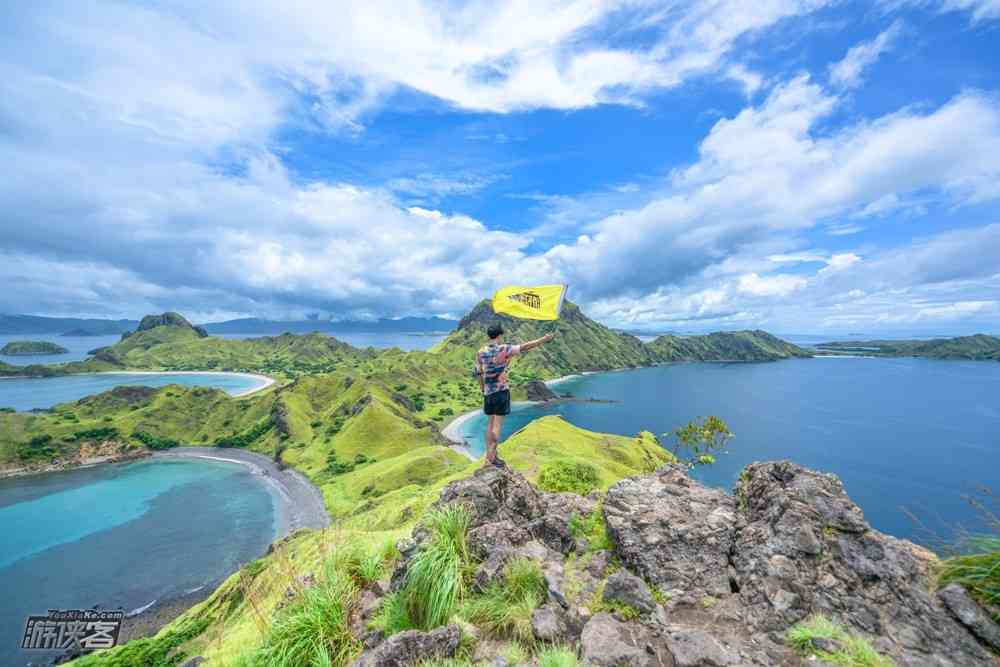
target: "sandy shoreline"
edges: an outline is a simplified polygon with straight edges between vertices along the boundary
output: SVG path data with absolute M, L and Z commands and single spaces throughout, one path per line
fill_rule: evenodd
M 231 394 L 233 397 L 240 397 L 249 395 L 263 390 L 273 385 L 276 381 L 274 378 L 260 374 L 240 372 L 214 371 L 136 371 L 110 371 L 97 373 L 75 374 L 76 375 L 98 375 L 105 374 L 128 375 L 211 375 L 234 376 L 256 379 L 263 381 L 260 386 Z
M 274 540 L 278 540 L 301 528 L 320 529 L 329 526 L 331 521 L 326 510 L 322 494 L 303 474 L 291 468 L 280 469 L 270 457 L 240 449 L 193 446 L 184 446 L 153 453 L 152 459 L 198 458 L 236 463 L 249 467 L 255 475 L 262 476 L 274 493 L 279 505 L 278 509 L 282 517 Z

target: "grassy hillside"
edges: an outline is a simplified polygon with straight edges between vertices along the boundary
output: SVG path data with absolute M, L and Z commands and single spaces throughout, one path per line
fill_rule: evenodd
M 408 534 L 447 483 L 471 474 L 477 464 L 448 457 L 449 450 L 439 447 L 407 448 L 407 441 L 398 444 L 395 437 L 379 437 L 385 430 L 375 431 L 378 462 L 365 465 L 324 486 L 337 503 L 364 485 L 375 485 L 377 491 L 395 487 L 381 495 L 371 492 L 335 525 L 325 531 L 301 531 L 279 545 L 269 554 L 243 567 L 223 583 L 211 596 L 182 615 L 154 636 L 72 662 L 80 667 L 180 664 L 186 656 L 203 655 L 207 665 L 241 666 L 273 631 L 280 607 L 287 605 L 289 595 L 301 595 L 301 581 L 309 575 L 319 579 L 334 569 L 350 571 L 361 586 L 371 578 L 382 579 L 391 573 L 396 541 Z M 647 433 L 633 438 L 593 433 L 572 426 L 558 418 L 546 418 L 528 425 L 504 445 L 504 454 L 512 466 L 534 480 L 540 467 L 579 460 L 590 461 L 601 471 L 600 488 L 606 488 L 625 476 L 640 474 L 670 458 Z M 389 429 L 401 428 L 387 413 L 395 411 L 374 399 L 351 419 L 351 425 L 333 438 L 333 448 L 348 454 L 363 434 L 354 430 L 386 426 L 381 420 L 389 419 Z M 322 399 L 327 386 L 297 386 L 292 406 L 312 399 Z M 343 405 L 355 403 L 367 394 L 357 391 Z M 394 433 L 412 436 L 405 428 Z M 353 647 L 354 655 L 361 650 L 359 645 Z M 301 630 L 307 640 L 310 630 Z
M 660 362 L 677 361 L 769 361 L 797 357 L 804 358 L 813 356 L 810 352 L 760 330 L 733 332 L 719 332 L 706 335 L 684 337 L 669 335 L 659 337 L 646 345 L 655 359 Z
M 825 343 L 817 346 L 825 352 L 851 354 L 862 354 L 878 356 L 906 356 L 943 359 L 1000 360 L 1000 338 L 983 334 L 945 339 L 925 340 L 878 340 L 835 342 Z

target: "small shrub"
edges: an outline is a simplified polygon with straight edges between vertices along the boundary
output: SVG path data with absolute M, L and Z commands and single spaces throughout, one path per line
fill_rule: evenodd
M 600 484 L 599 474 L 595 466 L 589 463 L 558 460 L 544 465 L 541 469 L 538 480 L 538 486 L 544 490 L 554 492 L 570 492 L 584 495 L 599 488 Z
M 726 444 L 734 435 L 723 420 L 715 416 L 708 416 L 699 423 L 696 419 L 677 429 L 673 433 L 664 435 L 673 437 L 675 442 L 672 452 L 675 458 L 692 468 L 698 465 L 707 465 L 715 462 L 713 452 L 722 450 Z M 686 459 L 680 457 L 679 452 L 682 448 L 690 453 L 690 457 Z

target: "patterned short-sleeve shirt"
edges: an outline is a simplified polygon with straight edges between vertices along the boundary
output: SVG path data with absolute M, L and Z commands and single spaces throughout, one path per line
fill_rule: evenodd
M 477 355 L 475 373 L 483 377 L 483 395 L 489 395 L 501 391 L 509 389 L 507 370 L 511 359 L 521 353 L 521 346 L 508 344 L 490 344 L 480 350 Z

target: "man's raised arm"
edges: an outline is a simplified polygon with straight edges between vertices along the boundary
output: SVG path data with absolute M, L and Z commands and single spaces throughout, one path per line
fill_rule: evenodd
M 525 352 L 535 348 L 554 339 L 556 334 L 553 331 L 540 338 L 531 341 L 525 342 L 520 345 L 520 351 Z

